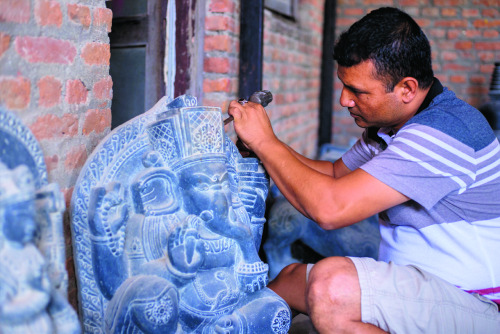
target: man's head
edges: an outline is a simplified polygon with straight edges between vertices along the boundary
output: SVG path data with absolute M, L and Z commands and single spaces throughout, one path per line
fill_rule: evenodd
M 407 14 L 395 8 L 385 7 L 373 11 L 352 25 L 346 32 L 342 33 L 334 48 L 334 58 L 341 67 L 350 67 L 369 60 L 373 63 L 376 73 L 373 73 L 374 77 L 384 82 L 388 92 L 392 91 L 395 85 L 405 77 L 412 77 L 417 79 L 420 88 L 427 88 L 431 86 L 433 79 L 433 72 L 431 62 L 431 50 L 429 42 L 417 23 Z
M 344 87 L 340 97 L 341 105 L 348 108 L 357 125 L 364 128 L 371 127 L 389 127 L 396 131 L 402 127 L 417 111 L 433 82 L 430 47 L 428 40 L 413 19 L 405 13 L 395 8 L 382 8 L 372 12 L 354 24 L 351 28 L 341 35 L 334 49 L 334 58 L 338 63 L 338 76 Z

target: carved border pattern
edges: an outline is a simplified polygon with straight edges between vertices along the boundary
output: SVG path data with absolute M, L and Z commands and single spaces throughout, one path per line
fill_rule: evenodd
M 43 153 L 38 142 L 30 130 L 23 124 L 19 118 L 10 112 L 0 109 L 0 127 L 2 131 L 9 133 L 20 140 L 20 141 L 27 149 L 34 160 L 37 169 L 36 188 L 38 189 L 47 184 L 48 184 L 46 166 Z

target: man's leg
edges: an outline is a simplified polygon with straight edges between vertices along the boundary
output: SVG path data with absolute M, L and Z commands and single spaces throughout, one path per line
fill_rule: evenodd
M 268 284 L 268 287 L 276 293 L 286 301 L 291 309 L 303 313 L 307 313 L 305 293 L 306 293 L 306 279 L 307 265 L 305 264 L 294 263 L 285 267 L 278 275 L 275 279 Z
M 317 331 L 321 333 L 342 333 L 346 332 L 367 333 L 385 333 L 384 331 L 373 325 L 361 322 L 361 292 L 356 268 L 353 263 L 349 258 L 339 257 L 333 257 L 322 260 L 314 265 L 310 273 L 306 291 L 306 304 L 312 321 Z

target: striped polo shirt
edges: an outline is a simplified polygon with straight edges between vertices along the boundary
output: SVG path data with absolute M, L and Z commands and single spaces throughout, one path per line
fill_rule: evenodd
M 377 130 L 379 138 L 370 137 L 370 130 L 366 130 L 358 141 L 342 158 L 348 169 L 361 168 L 382 182 L 410 198 L 407 202 L 380 213 L 380 228 L 382 240 L 380 245 L 379 260 L 404 265 L 414 265 L 436 275 L 468 292 L 477 292 L 497 302 L 500 301 L 500 150 L 499 143 L 487 121 L 479 111 L 457 98 L 455 94 L 442 86 L 437 80 L 429 93 L 432 99 L 424 103 L 424 107 L 393 136 L 388 135 L 386 129 Z M 432 95 L 437 85 L 440 93 Z

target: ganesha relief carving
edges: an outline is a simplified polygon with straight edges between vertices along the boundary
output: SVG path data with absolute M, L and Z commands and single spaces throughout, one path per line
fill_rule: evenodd
M 285 302 L 267 287 L 268 267 L 258 256 L 263 229 L 265 204 L 269 183 L 264 170 L 256 158 L 243 158 L 224 131 L 220 108 L 197 106 L 196 99 L 189 96 L 182 96 L 172 101 L 161 99 L 153 109 L 112 131 L 100 144 L 88 159 L 77 182 L 72 201 L 72 228 L 82 321 L 86 333 L 287 333 L 290 323 L 290 310 Z

